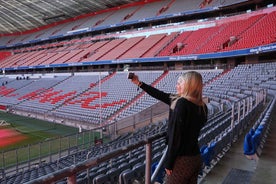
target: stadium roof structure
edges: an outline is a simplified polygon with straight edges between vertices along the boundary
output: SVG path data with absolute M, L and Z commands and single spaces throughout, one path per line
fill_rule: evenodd
M 53 23 L 72 18 L 82 15 L 102 10 L 135 2 L 139 2 L 141 0 L 0 0 L 0 34 L 20 33 L 21 32 L 34 29 L 43 26 Z

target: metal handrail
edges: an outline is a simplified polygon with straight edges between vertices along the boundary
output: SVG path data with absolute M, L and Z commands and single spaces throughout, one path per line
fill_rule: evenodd
M 164 162 L 168 147 L 167 145 L 160 160 L 158 164 L 151 177 L 151 183 L 153 183 L 156 177 L 162 166 Z
M 137 148 L 145 145 L 147 146 L 146 153 L 145 182 L 146 184 L 150 184 L 150 180 L 151 170 L 150 171 L 151 163 L 151 146 L 153 141 L 160 139 L 165 137 L 166 133 L 165 131 L 160 133 L 153 135 L 152 136 L 136 142 L 136 143 L 131 144 L 120 148 L 87 160 L 77 164 L 54 172 L 38 178 L 28 182 L 25 184 L 52 183 L 61 180 L 65 178 L 67 178 L 67 183 L 70 184 L 74 184 L 76 183 L 77 173 L 86 171 L 90 168 L 98 165 L 103 162 L 110 160 L 112 158 L 117 157 L 128 152 Z

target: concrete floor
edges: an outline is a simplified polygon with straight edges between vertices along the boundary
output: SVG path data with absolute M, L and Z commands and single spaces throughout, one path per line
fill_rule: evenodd
M 270 132 L 267 138 L 257 166 L 255 173 L 252 178 L 251 181 L 252 184 L 275 184 L 276 182 L 276 111 L 274 107 L 272 122 L 272 123 L 270 127 Z
M 243 146 L 244 136 L 241 136 L 238 141 L 233 144 L 228 152 L 224 156 L 211 170 L 199 183 L 202 184 L 221 184 L 225 179 L 231 170 L 232 168 L 237 169 L 241 169 L 241 170 L 253 172 L 253 177 L 252 175 L 250 180 L 245 183 L 256 184 L 276 184 L 276 113 L 274 107 L 272 122 L 270 127 L 270 131 L 267 138 L 263 148 L 258 162 L 253 161 L 246 158 L 243 154 Z M 233 183 L 237 183 L 233 177 Z

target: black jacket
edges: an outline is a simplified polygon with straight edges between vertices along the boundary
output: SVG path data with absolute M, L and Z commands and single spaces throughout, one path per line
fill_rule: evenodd
M 191 102 L 186 99 L 175 94 L 166 93 L 142 82 L 141 88 L 150 95 L 155 98 L 169 105 L 170 106 L 167 136 L 168 149 L 165 160 L 165 168 L 172 170 L 175 160 L 177 156 L 194 156 L 200 154 L 199 148 L 198 141 L 200 130 L 204 125 L 207 121 L 208 110 L 206 105 L 202 106 L 199 106 Z

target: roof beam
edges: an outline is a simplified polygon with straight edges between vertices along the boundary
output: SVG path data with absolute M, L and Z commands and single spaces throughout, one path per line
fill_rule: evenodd
M 41 24 L 44 25 L 44 24 L 43 20 L 37 17 L 38 16 L 32 16 L 34 15 L 30 13 L 22 10 L 23 9 L 19 9 L 25 14 L 28 15 L 28 20 L 29 18 L 32 19 Z M 32 9 L 34 8 L 30 6 L 24 1 L 19 1 L 19 3 L 28 9 L 32 10 L 39 13 L 40 15 L 41 13 L 41 12 L 35 9 Z M 34 6 L 37 4 L 35 3 L 29 3 L 33 6 Z
M 3 19 L 1 15 L 0 18 L 0 22 L 1 22 L 0 26 L 5 30 L 10 33 L 12 33 L 11 28 L 9 28 L 6 26 L 4 25 L 6 24 L 7 26 L 7 24 L 14 29 L 17 30 L 17 27 L 10 23 L 10 22 Z M 5 24 L 2 23 L 4 22 Z
M 7 3 L 12 1 L 10 1 L 2 1 L 2 5 L 5 4 L 6 4 L 6 6 L 2 6 L 2 8 L 6 10 L 6 11 L 10 13 L 6 14 L 8 13 L 4 14 L 3 15 L 9 19 L 10 19 L 14 22 L 27 30 L 29 29 L 23 21 L 23 23 L 19 21 L 21 20 L 19 19 L 22 19 L 21 15 L 19 15 L 15 13 L 13 13 L 15 12 L 10 10 L 13 10 L 5 7 L 8 6 L 9 6 L 13 8 L 14 9 L 18 10 L 15 6 L 10 3 Z M 30 23 L 28 20 L 24 19 L 24 21 L 28 21 L 26 22 Z
M 54 5 L 49 3 L 45 1 L 44 3 L 46 4 L 50 7 L 54 9 L 60 10 L 59 11 L 60 13 L 64 13 L 65 15 L 72 16 L 72 12 L 75 12 L 75 10 L 71 8 L 70 7 L 69 5 L 64 3 L 60 1 L 56 1 L 55 3 L 56 3 L 54 7 Z M 62 6 L 59 5 L 61 4 Z M 60 8 L 61 7 L 63 8 Z M 67 9 L 69 10 L 66 10 Z

